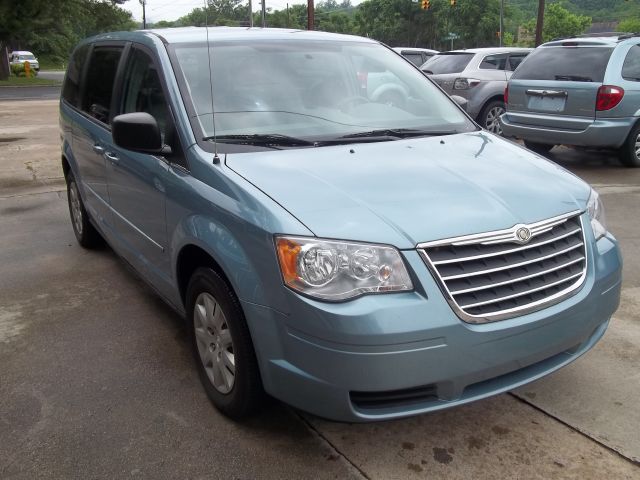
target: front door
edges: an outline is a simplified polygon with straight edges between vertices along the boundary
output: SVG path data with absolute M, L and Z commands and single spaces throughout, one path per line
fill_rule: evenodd
M 123 255 L 143 273 L 155 285 L 162 290 L 165 283 L 170 281 L 170 260 L 167 250 L 167 237 L 165 217 L 165 187 L 169 172 L 169 165 L 166 159 L 160 156 L 135 152 L 119 148 L 111 142 L 106 148 L 105 154 L 107 161 L 109 192 L 114 219 L 116 234 L 123 247 Z M 167 132 L 170 117 L 158 70 L 150 55 L 137 47 L 132 47 L 124 69 L 122 92 L 119 102 L 118 113 L 145 112 L 151 114 L 157 121 L 164 139 Z

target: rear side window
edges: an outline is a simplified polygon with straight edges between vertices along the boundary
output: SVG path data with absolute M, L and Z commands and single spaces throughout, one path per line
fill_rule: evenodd
M 92 53 L 86 76 L 84 98 L 82 104 L 82 110 L 103 123 L 108 124 L 110 119 L 110 111 L 113 87 L 118 66 L 122 51 L 122 47 L 95 47 Z
M 424 71 L 428 73 L 438 74 L 459 73 L 463 71 L 469 63 L 475 54 L 471 53 L 442 53 L 434 56 L 427 61 L 421 68 Z
M 481 69 L 504 70 L 506 69 L 507 54 L 501 55 L 492 55 L 484 57 L 479 67 Z
M 634 81 L 640 81 L 640 45 L 634 45 L 628 52 L 622 67 L 622 77 L 627 80 Z
M 62 92 L 63 99 L 75 107 L 79 107 L 80 103 L 80 85 L 82 72 L 86 61 L 89 49 L 89 45 L 83 45 L 74 51 L 69 63 Z
M 599 83 L 603 81 L 606 68 L 613 49 L 609 47 L 540 47 L 532 52 L 514 73 L 511 79 L 595 82 Z

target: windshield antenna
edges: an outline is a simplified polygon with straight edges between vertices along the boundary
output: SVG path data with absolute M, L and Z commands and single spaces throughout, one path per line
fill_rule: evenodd
M 207 44 L 208 64 L 210 87 L 211 101 L 212 117 L 213 129 L 214 151 L 213 163 L 216 164 L 220 162 L 218 154 L 217 143 L 216 129 L 215 120 L 215 113 L 213 91 L 212 68 L 212 62 L 210 46 L 209 40 L 208 25 L 208 12 L 209 2 L 208 0 L 204 0 L 205 6 L 205 18 L 206 40 Z

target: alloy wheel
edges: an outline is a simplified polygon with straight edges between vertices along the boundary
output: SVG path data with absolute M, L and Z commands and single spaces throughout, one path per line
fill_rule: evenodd
M 636 158 L 638 160 L 640 160 L 640 135 L 639 133 L 637 137 L 636 137 L 634 149 Z
M 220 305 L 212 295 L 206 292 L 202 292 L 198 296 L 195 303 L 193 322 L 198 352 L 206 373 L 212 385 L 222 394 L 227 394 L 232 390 L 235 380 L 235 359 L 233 342 L 225 315 Z
M 81 236 L 83 232 L 83 216 L 79 193 L 75 181 L 72 181 L 69 187 L 70 202 L 72 219 L 77 232 Z
M 505 113 L 505 109 L 499 106 L 495 106 L 488 111 L 485 122 L 485 128 L 489 131 L 498 135 L 502 135 L 502 130 L 499 121 L 500 116 Z

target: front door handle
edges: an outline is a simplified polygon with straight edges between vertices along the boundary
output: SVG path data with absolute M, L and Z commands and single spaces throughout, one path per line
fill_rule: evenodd
M 93 147 L 93 151 L 98 154 L 102 155 L 105 152 L 104 147 L 98 144 L 94 144 Z
M 109 160 L 113 163 L 117 163 L 119 160 L 118 156 L 113 153 L 109 152 L 108 152 L 104 154 L 104 157 Z

